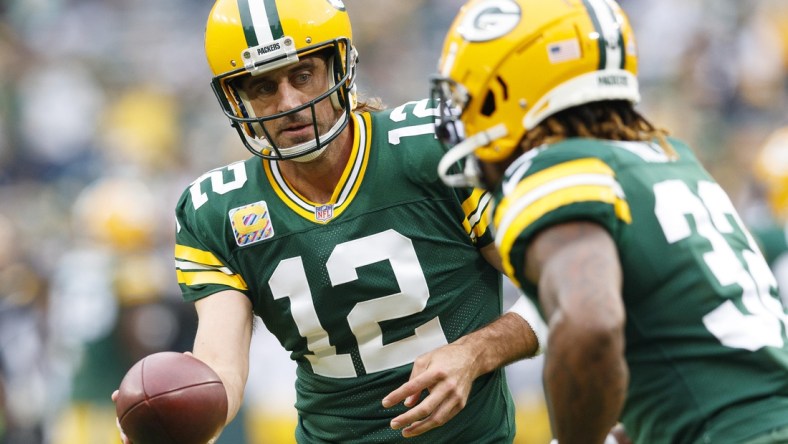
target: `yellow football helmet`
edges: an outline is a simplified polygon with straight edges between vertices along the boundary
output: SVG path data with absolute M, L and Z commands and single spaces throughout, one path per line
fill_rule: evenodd
M 342 0 L 217 0 L 212 9 L 206 25 L 205 48 L 207 59 L 214 76 L 212 86 L 225 114 L 232 122 L 247 149 L 258 156 L 273 159 L 292 159 L 307 160 L 314 157 L 348 125 L 350 111 L 356 106 L 355 72 L 357 54 L 352 44 L 352 28 Z M 233 85 L 240 77 L 265 73 L 297 62 L 302 56 L 324 50 L 331 51 L 329 58 L 329 89 L 314 99 L 292 110 L 268 116 L 256 116 L 244 93 Z M 311 141 L 291 147 L 278 147 L 271 141 L 264 123 L 306 109 L 311 109 L 316 138 Z M 323 134 L 318 133 L 314 107 L 317 102 L 329 99 L 336 110 L 344 110 L 341 116 L 330 130 Z
M 779 222 L 788 222 L 788 127 L 782 127 L 771 134 L 759 151 L 754 161 L 754 172 L 765 189 L 767 199 L 774 217 Z
M 153 247 L 160 233 L 160 224 L 156 217 L 159 212 L 156 198 L 146 183 L 136 179 L 116 177 L 104 177 L 92 183 L 81 191 L 72 208 L 74 229 L 76 233 L 94 242 L 111 248 L 120 253 L 145 250 Z
M 447 154 L 440 168 L 442 178 L 451 185 L 480 184 L 470 161 L 463 174 L 448 175 L 447 171 L 457 161 L 473 153 L 483 162 L 500 162 L 511 155 L 524 135 L 549 116 L 568 108 L 587 103 L 605 100 L 639 101 L 636 48 L 633 32 L 623 11 L 613 0 L 472 0 L 464 5 L 455 19 L 445 40 L 439 64 L 439 75 L 432 79 L 432 95 L 439 103 L 440 112 L 436 120 L 436 134 L 447 145 L 461 144 Z

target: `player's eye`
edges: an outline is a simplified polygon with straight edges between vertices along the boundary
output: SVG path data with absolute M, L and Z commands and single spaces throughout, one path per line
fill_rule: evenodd
M 274 94 L 277 90 L 277 86 L 275 82 L 271 81 L 261 81 L 254 85 L 253 92 L 258 95 L 265 96 Z
M 310 81 L 313 75 L 309 72 L 299 72 L 294 76 L 293 81 L 294 85 L 300 86 L 307 85 Z

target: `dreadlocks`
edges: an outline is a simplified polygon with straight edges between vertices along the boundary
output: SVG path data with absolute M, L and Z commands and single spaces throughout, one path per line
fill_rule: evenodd
M 560 140 L 573 137 L 584 137 L 624 141 L 651 141 L 656 140 L 668 156 L 673 159 L 678 158 L 677 154 L 667 139 L 667 131 L 657 128 L 646 119 L 634 110 L 631 103 L 626 101 L 600 101 L 586 104 L 570 108 L 557 113 L 544 120 L 534 128 L 526 132 L 520 145 L 524 151 L 540 145 L 554 143 Z

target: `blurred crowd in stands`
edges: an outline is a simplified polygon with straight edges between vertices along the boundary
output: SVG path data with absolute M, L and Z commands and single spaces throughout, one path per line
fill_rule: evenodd
M 188 350 L 196 323 L 192 306 L 181 302 L 172 261 L 175 201 L 188 183 L 203 172 L 249 156 L 222 114 L 209 85 L 210 77 L 202 46 L 204 25 L 212 0 L 1 0 L 0 5 L 0 444 L 104 444 L 118 442 L 110 394 L 132 363 L 149 353 L 162 350 Z M 788 3 L 783 0 L 620 0 L 633 23 L 640 49 L 640 75 L 645 114 L 698 149 L 697 155 L 728 192 L 748 223 L 759 229 L 786 224 L 788 197 L 773 188 L 788 184 L 788 133 L 774 132 L 788 124 Z M 359 88 L 362 95 L 382 98 L 390 106 L 427 96 L 427 76 L 435 71 L 444 33 L 461 5 L 461 0 L 345 0 L 353 22 L 355 43 L 360 53 Z M 253 341 L 253 364 L 243 416 L 220 443 L 292 443 L 294 365 L 262 327 Z M 540 444 L 549 441 L 549 428 L 541 398 L 539 359 L 513 365 L 508 374 L 518 401 L 518 443 Z

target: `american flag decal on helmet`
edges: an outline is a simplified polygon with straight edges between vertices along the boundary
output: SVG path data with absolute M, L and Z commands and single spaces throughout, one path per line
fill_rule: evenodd
M 265 201 L 261 201 L 255 203 L 233 209 L 229 211 L 229 216 L 231 223 L 234 237 L 238 246 L 246 246 L 273 237 L 274 231 L 270 215 Z

